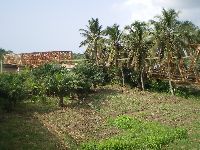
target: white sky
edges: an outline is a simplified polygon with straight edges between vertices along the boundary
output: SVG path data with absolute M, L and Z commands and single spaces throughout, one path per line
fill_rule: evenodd
M 84 48 L 79 48 L 79 43 L 84 39 L 80 36 L 79 29 L 84 28 L 92 17 L 99 18 L 101 24 L 105 27 L 109 25 L 113 25 L 115 23 L 119 24 L 122 28 L 136 20 L 148 21 L 149 19 L 153 19 L 154 16 L 160 14 L 162 8 L 173 8 L 180 12 L 180 19 L 193 21 L 196 25 L 200 26 L 200 21 L 199 17 L 200 11 L 200 0 L 98 0 L 100 1 L 94 0 L 0 0 L 0 47 L 5 49 L 14 51 L 15 53 L 39 51 L 60 50 L 71 50 L 74 52 L 84 52 Z

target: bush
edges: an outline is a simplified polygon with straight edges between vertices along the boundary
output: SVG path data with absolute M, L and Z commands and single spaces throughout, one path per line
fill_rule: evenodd
M 68 96 L 80 98 L 85 97 L 88 92 L 92 86 L 100 85 L 103 81 L 103 74 L 102 69 L 95 65 L 87 62 L 86 62 L 76 66 L 75 68 L 71 70 L 67 70 L 67 69 L 57 64 L 48 64 L 41 66 L 37 68 L 32 71 L 33 77 L 37 84 L 35 86 L 33 94 L 45 94 L 48 96 L 54 96 L 58 97 L 59 101 L 59 106 L 64 106 L 63 101 L 64 97 Z
M 117 127 L 121 129 L 130 129 L 136 127 L 136 125 L 140 124 L 141 122 L 138 120 L 132 118 L 128 116 L 119 116 L 121 117 L 117 117 L 116 119 L 110 121 L 110 124 L 113 126 Z
M 124 68 L 114 67 L 116 66 L 112 66 L 109 68 L 104 68 L 105 72 L 105 79 L 106 83 L 116 84 L 120 84 L 122 85 L 123 80 L 123 76 L 124 74 L 124 83 L 132 87 L 136 87 L 140 85 L 138 85 L 139 81 L 140 83 L 139 72 L 135 71 L 132 69 L 128 68 L 125 66 L 122 67 Z M 123 75 L 122 74 L 123 72 Z
M 128 116 L 120 116 L 115 119 L 110 121 L 111 125 L 123 130 L 124 132 L 120 135 L 113 137 L 109 139 L 105 139 L 98 142 L 93 142 L 85 143 L 81 145 L 81 149 L 90 150 L 102 150 L 107 149 L 111 150 L 140 149 L 160 149 L 163 147 L 162 146 L 174 141 L 176 139 L 186 138 L 187 136 L 187 132 L 185 129 L 179 128 L 172 128 L 167 126 L 161 125 L 157 123 L 140 121 L 136 119 L 132 118 Z
M 2 108 L 8 110 L 6 111 L 11 111 L 17 103 L 26 99 L 30 97 L 31 91 L 32 91 L 30 82 L 29 81 L 26 73 L 23 72 L 19 74 L 7 74 L 9 73 L 1 74 L 0 77 L 0 86 L 1 104 Z
M 63 97 L 67 96 L 80 95 L 90 89 L 91 85 L 92 84 L 88 83 L 85 77 L 75 73 L 76 72 L 65 70 L 67 69 L 63 69 L 62 71 L 55 73 L 51 76 L 48 76 L 45 80 L 45 86 L 48 94 L 49 92 L 50 94 L 58 97 L 60 101 L 60 106 L 63 106 Z
M 133 87 L 137 87 L 138 85 L 139 77 L 139 73 L 133 70 L 128 68 L 124 68 L 123 70 L 124 70 L 125 79 L 125 83 L 126 83 Z
M 187 98 L 191 97 L 200 98 L 200 89 L 195 87 L 189 86 L 178 86 L 175 91 L 175 94 L 178 96 L 182 97 Z
M 149 81 L 148 86 L 149 89 L 153 91 L 160 92 L 169 92 L 169 85 L 168 81 L 164 81 L 159 79 L 155 80 L 153 80 Z
M 105 81 L 108 83 L 115 84 L 120 84 L 122 81 L 121 75 L 121 71 L 120 68 L 114 67 L 116 66 L 112 66 L 109 68 L 107 68 L 106 73 L 106 77 Z
M 84 78 L 86 83 L 90 85 L 91 83 L 95 88 L 98 85 L 100 85 L 104 83 L 105 75 L 103 71 L 103 68 L 99 66 L 98 66 L 95 64 L 88 62 L 84 62 L 79 64 L 72 70 L 76 74 Z

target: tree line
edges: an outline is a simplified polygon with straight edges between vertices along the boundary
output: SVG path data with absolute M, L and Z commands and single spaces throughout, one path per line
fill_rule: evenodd
M 174 60 L 180 62 L 184 57 L 191 56 L 195 53 L 195 49 L 192 45 L 200 43 L 200 31 L 199 27 L 194 24 L 190 21 L 183 21 L 179 20 L 179 12 L 173 9 L 163 9 L 160 15 L 156 16 L 151 20 L 147 22 L 140 21 L 136 21 L 129 25 L 125 26 L 123 30 L 120 30 L 120 26 L 116 24 L 109 26 L 105 28 L 100 24 L 98 18 L 89 20 L 87 25 L 85 29 L 80 29 L 80 33 L 84 38 L 80 45 L 80 47 L 84 46 L 86 49 L 85 53 L 85 57 L 97 65 L 102 66 L 108 69 L 115 68 L 129 69 L 135 73 L 135 78 L 137 75 L 137 83 L 140 88 L 144 90 L 146 81 L 148 74 L 148 68 L 158 66 L 164 62 L 166 66 L 166 73 L 168 77 L 170 90 L 172 94 L 174 93 L 172 84 L 172 79 L 171 75 L 173 71 L 173 64 L 172 64 Z M 195 66 L 197 71 L 199 71 L 200 66 Z M 157 62 L 152 65 L 152 61 L 156 61 Z
M 64 98 L 67 97 L 73 100 L 78 100 L 78 102 L 82 101 L 87 95 L 93 87 L 103 84 L 104 78 L 104 74 L 102 69 L 94 64 L 87 62 L 83 62 L 71 70 L 66 69 L 68 68 L 63 67 L 59 64 L 46 64 L 32 69 L 28 68 L 18 73 L 4 73 L 0 74 L 0 108 L 5 110 L 10 111 L 19 103 L 25 101 L 42 101 L 50 97 L 53 97 L 58 100 L 58 106 L 63 107 L 64 105 Z
M 121 31 L 119 25 L 115 24 L 113 26 L 103 29 L 98 20 L 93 18 L 89 20 L 86 29 L 80 29 L 81 34 L 85 39 L 80 44 L 80 46 L 85 46 L 86 48 L 85 54 L 83 62 L 77 65 L 71 70 L 65 68 L 58 64 L 47 64 L 40 66 L 37 68 L 29 68 L 17 73 L 4 73 L 0 74 L 0 107 L 8 111 L 12 110 L 18 102 L 29 100 L 39 100 L 51 97 L 57 97 L 59 106 L 64 106 L 64 98 L 68 97 L 73 100 L 83 101 L 91 90 L 99 85 L 112 84 L 121 84 L 123 87 L 126 83 L 134 87 L 139 87 L 142 91 L 146 88 L 151 89 L 155 89 L 159 91 L 169 91 L 174 94 L 173 82 L 171 77 L 173 70 L 173 61 L 180 61 L 187 56 L 194 56 L 195 50 L 192 45 L 200 43 L 200 29 L 191 22 L 178 20 L 178 12 L 172 9 L 167 10 L 163 9 L 161 15 L 155 17 L 155 19 L 148 22 L 144 22 L 136 21 L 130 25 L 125 26 L 125 28 Z M 160 67 L 158 66 L 164 62 L 166 66 L 166 72 L 169 82 L 167 83 L 162 80 L 153 80 L 149 78 L 148 68 L 153 67 Z M 3 49 L 0 49 L 1 57 L 8 52 Z M 83 55 L 76 55 L 75 59 L 83 58 Z M 196 65 L 196 69 L 197 73 L 200 69 L 200 65 Z M 188 65 L 186 61 L 184 65 Z M 197 58 L 195 61 L 199 61 Z

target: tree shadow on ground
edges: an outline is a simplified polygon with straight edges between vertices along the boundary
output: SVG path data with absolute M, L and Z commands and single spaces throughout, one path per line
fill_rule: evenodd
M 79 108 L 87 109 L 98 109 L 96 110 L 100 109 L 102 103 L 106 100 L 111 96 L 117 95 L 122 93 L 122 89 L 117 89 L 113 88 L 113 89 L 105 87 L 101 87 L 103 88 L 98 88 L 89 93 L 88 96 L 80 100 L 73 100 L 69 103 L 64 107 L 68 108 L 81 109 Z
M 8 113 L 4 113 L 4 119 L 0 124 L 0 149 L 4 150 L 21 149 L 31 149 L 29 150 L 36 149 L 47 149 L 51 150 L 58 149 L 63 149 L 63 147 L 59 139 L 46 128 L 45 127 L 40 121 L 32 116 L 31 113 L 19 113 L 15 112 Z
M 60 144 L 55 148 L 43 147 L 45 149 L 63 149 L 62 147 L 63 145 L 71 147 L 76 147 L 78 144 L 76 140 L 72 136 L 67 133 L 69 132 L 64 132 L 61 136 L 55 132 L 56 130 L 57 129 L 53 127 L 57 127 L 55 123 L 51 124 L 51 120 L 47 120 L 52 118 L 48 116 L 50 115 L 59 116 L 60 113 L 67 113 L 69 108 L 70 109 L 75 109 L 75 111 L 73 110 L 69 110 L 69 111 L 78 112 L 79 114 L 83 114 L 84 117 L 85 115 L 85 120 L 82 121 L 84 122 L 88 122 L 88 113 L 92 115 L 92 111 L 93 112 L 100 108 L 102 103 L 111 96 L 116 95 L 122 93 L 121 89 L 102 87 L 92 91 L 86 98 L 81 101 L 69 101 L 69 103 L 63 108 L 58 107 L 56 103 L 55 98 L 53 103 L 48 103 L 48 102 L 43 104 L 39 102 L 34 103 L 29 101 L 24 103 L 19 104 L 13 112 L 12 111 L 11 115 L 15 116 L 11 119 L 7 116 L 5 120 L 2 121 L 9 124 L 5 126 L 11 127 L 6 131 L 7 133 L 10 129 L 10 132 L 14 132 L 19 129 L 16 127 L 20 126 L 19 131 L 16 136 L 18 139 L 21 135 L 26 134 L 22 131 L 21 127 L 27 128 L 25 129 L 26 133 L 32 132 L 29 134 L 35 135 L 35 128 L 31 127 L 34 126 L 38 128 L 38 132 L 45 133 L 45 135 L 41 135 L 39 134 L 34 138 L 35 137 L 28 139 L 21 140 L 25 143 L 35 143 L 38 145 L 42 145 L 43 144 L 42 140 L 38 140 L 41 142 L 36 143 L 36 140 L 45 138 L 42 136 L 50 137 L 56 141 L 56 142 Z M 12 125 L 8 121 L 13 119 L 14 118 L 15 118 L 20 121 L 17 125 L 17 126 L 11 126 Z M 89 123 L 88 123 L 92 128 L 94 120 L 90 119 L 89 118 Z M 21 143 L 20 142 L 21 146 L 20 145 L 18 149 L 22 149 L 20 148 L 26 146 L 26 144 Z M 8 137 L 12 140 L 10 141 L 14 141 L 19 142 L 13 137 Z M 48 142 L 54 143 L 54 140 Z M 20 122 L 22 123 L 24 125 L 20 125 Z M 28 142 L 26 142 L 26 140 L 31 140 Z M 82 129 L 87 130 L 85 127 Z M 29 122 L 30 119 L 32 123 Z M 64 140 L 60 138 L 65 138 Z M 28 147 L 27 149 L 32 149 Z M 0 121 L 0 125 L 1 127 L 1 123 Z M 47 124 L 50 123 L 50 125 Z M 23 136 L 26 137 L 26 135 Z M 6 139 L 3 140 L 6 141 Z M 15 146 L 14 149 L 16 149 Z M 56 115 L 53 114 L 55 113 Z
M 7 113 L 5 111 L 1 111 L 0 118 L 0 135 L 5 136 L 0 138 L 0 149 L 9 149 L 48 149 L 52 150 L 57 149 L 67 149 L 72 147 L 76 147 L 77 143 L 76 142 L 71 136 L 66 133 L 65 132 L 64 138 L 66 139 L 62 139 L 62 137 L 57 133 L 55 129 L 48 125 L 43 122 L 46 120 L 42 120 L 41 117 L 47 114 L 56 112 L 60 110 L 62 110 L 62 108 L 58 107 L 56 101 L 50 103 L 36 102 L 27 101 L 16 105 L 16 106 L 11 112 Z M 4 126 L 6 126 L 6 127 L 4 131 Z M 9 141 L 10 139 L 10 142 L 6 142 L 7 140 Z M 1 131 L 3 131 L 2 133 L 1 135 Z M 39 145 L 37 146 L 34 145 Z

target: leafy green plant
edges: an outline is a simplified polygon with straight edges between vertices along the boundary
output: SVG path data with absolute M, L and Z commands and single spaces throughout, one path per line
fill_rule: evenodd
M 104 83 L 104 79 L 105 75 L 103 71 L 103 67 L 102 69 L 101 67 L 96 65 L 96 64 L 88 62 L 85 62 L 78 64 L 72 71 L 76 73 L 77 74 L 78 74 L 86 79 L 85 82 L 88 82 L 86 83 L 91 84 L 95 87 L 98 85 L 99 85 Z
M 140 121 L 132 118 L 128 116 L 124 116 L 126 115 L 118 117 L 115 119 L 111 119 L 110 124 L 121 129 L 131 129 L 133 128 L 140 123 Z
M 199 97 L 200 99 L 200 92 L 199 88 L 195 88 L 191 86 L 178 86 L 175 91 L 175 94 L 178 96 L 186 98 L 193 97 L 198 99 Z
M 121 82 L 121 72 L 120 68 L 114 67 L 116 66 L 112 66 L 108 68 L 106 74 L 106 80 L 108 83 L 115 84 L 120 84 Z
M 2 98 L 2 102 L 1 103 L 3 108 L 9 111 L 19 102 L 29 98 L 31 94 L 32 88 L 28 79 L 27 73 L 23 72 L 19 73 L 21 74 L 11 74 L 7 73 L 3 74 L 0 75 L 0 94 Z
M 94 85 L 98 84 L 101 80 L 101 74 L 96 66 L 88 63 L 84 63 L 84 64 L 79 65 L 72 70 L 68 70 L 65 68 L 57 64 L 46 64 L 37 68 L 32 71 L 33 77 L 36 82 L 34 90 L 33 95 L 41 95 L 54 96 L 58 97 L 59 101 L 59 106 L 64 106 L 64 97 L 68 96 L 73 97 L 77 97 L 78 99 L 84 95 L 88 92 L 92 85 Z
M 58 97 L 59 99 L 59 106 L 63 106 L 63 98 L 66 96 L 70 96 L 70 94 L 76 93 L 79 88 L 83 88 L 81 87 L 84 83 L 82 84 L 80 76 L 71 71 L 64 70 L 61 72 L 59 72 L 47 77 L 45 83 L 47 92 L 52 94 L 53 95 Z
M 158 92 L 169 92 L 169 86 L 168 82 L 162 80 L 156 79 L 158 80 L 153 80 L 149 81 L 149 85 L 148 85 L 150 89 L 150 90 Z
M 187 132 L 185 129 L 179 128 L 174 128 L 162 125 L 157 123 L 151 122 L 142 121 L 132 118 L 128 116 L 120 116 L 115 119 L 110 121 L 111 125 L 123 130 L 125 131 L 121 134 L 116 136 L 109 139 L 105 139 L 100 141 L 85 143 L 81 145 L 81 149 L 92 150 L 100 150 L 107 149 L 111 150 L 134 149 L 160 149 L 163 147 L 162 146 L 174 141 L 175 139 L 179 139 L 186 138 L 187 136 Z

